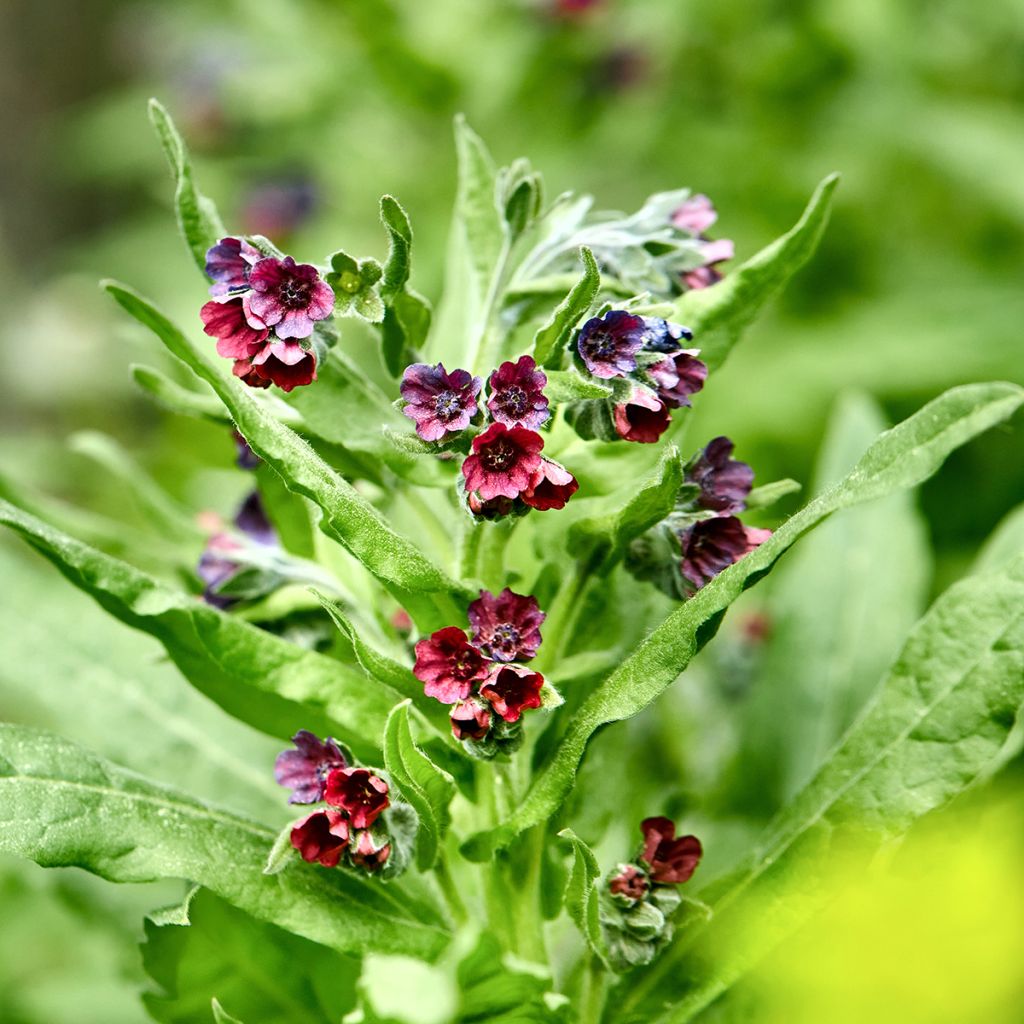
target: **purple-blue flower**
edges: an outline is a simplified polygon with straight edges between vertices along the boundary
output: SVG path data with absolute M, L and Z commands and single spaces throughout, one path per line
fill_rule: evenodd
M 735 445 L 729 438 L 722 436 L 712 440 L 686 468 L 686 481 L 700 486 L 700 494 L 696 502 L 700 508 L 716 512 L 722 515 L 733 515 L 743 510 L 754 479 L 754 473 L 749 464 L 730 458 Z
M 487 406 L 493 419 L 510 427 L 519 426 L 536 431 L 549 417 L 548 400 L 542 392 L 548 380 L 543 371 L 537 369 L 534 359 L 528 355 L 524 355 L 516 362 L 506 361 L 490 375 L 488 382 L 489 395 Z
M 417 434 L 426 441 L 440 441 L 447 433 L 457 433 L 467 428 L 478 411 L 478 396 L 482 387 L 482 380 L 461 369 L 455 369 L 449 375 L 441 362 L 434 366 L 426 364 L 414 364 L 406 367 L 399 391 L 406 402 L 403 413 L 415 422 Z
M 668 353 L 674 353 L 682 348 L 681 341 L 691 341 L 694 333 L 687 327 L 659 318 L 643 317 L 645 326 L 644 349 L 648 351 Z
M 215 283 L 210 289 L 210 294 L 219 297 L 246 290 L 250 287 L 249 278 L 253 266 L 263 258 L 261 253 L 249 243 L 237 237 L 228 237 L 221 240 L 207 251 L 205 270 L 208 275 Z
M 315 803 L 324 799 L 327 777 L 333 771 L 347 769 L 347 762 L 338 744 L 331 738 L 321 741 L 311 732 L 301 729 L 293 738 L 295 749 L 282 752 L 275 761 L 274 772 L 276 781 L 281 785 L 293 790 L 288 803 L 299 804 Z
M 607 379 L 626 376 L 637 368 L 636 355 L 643 346 L 647 336 L 647 325 L 644 318 L 622 310 L 611 310 L 602 317 L 589 319 L 580 332 L 577 344 L 578 351 L 589 372 L 596 377 Z

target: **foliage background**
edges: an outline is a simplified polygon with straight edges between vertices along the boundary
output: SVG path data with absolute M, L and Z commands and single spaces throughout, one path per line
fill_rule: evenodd
M 241 489 L 228 440 L 213 427 L 160 414 L 134 389 L 127 365 L 155 357 L 94 284 L 103 275 L 130 281 L 182 323 L 191 323 L 204 293 L 171 226 L 168 175 L 145 118 L 145 98 L 160 95 L 189 139 L 204 189 L 236 228 L 270 232 L 308 259 L 339 247 L 381 256 L 376 201 L 387 190 L 403 200 L 417 233 L 417 287 L 435 298 L 455 177 L 450 117 L 462 109 L 502 163 L 524 153 L 544 172 L 550 196 L 569 187 L 593 191 L 603 207 L 634 208 L 651 191 L 686 185 L 711 194 L 721 214 L 715 234 L 734 238 L 742 259 L 792 224 L 815 182 L 834 169 L 844 174 L 830 227 L 816 257 L 754 329 L 697 405 L 692 438 L 728 433 L 763 481 L 790 475 L 808 483 L 830 412 L 850 388 L 870 393 L 893 422 L 956 382 L 1022 377 L 1024 214 L 1024 27 L 1016 2 L 835 0 L 709 5 L 683 0 L 606 0 L 584 18 L 555 18 L 542 1 L 254 0 L 244 3 L 10 0 L 0 10 L 0 277 L 7 316 L 0 323 L 6 384 L 1 412 L 0 491 L 28 485 L 101 513 L 123 514 L 124 495 L 67 438 L 82 430 L 101 430 L 119 439 L 187 508 L 229 512 Z M 1021 983 L 1012 976 L 1024 944 L 999 913 L 1021 850 L 1019 759 L 997 787 L 981 791 L 908 844 L 902 869 L 914 885 L 893 885 L 890 900 L 856 890 L 760 978 L 778 1020 L 841 1004 L 879 1019 L 995 1019 Z M 58 582 L 51 570 L 4 538 L 0 543 L 0 606 L 5 624 L 0 672 L 0 718 L 49 726 L 123 763 L 214 798 L 256 799 L 244 766 L 262 752 L 268 767 L 276 748 L 192 694 L 150 648 Z M 0 861 L 0 1023 L 138 1022 L 140 915 L 175 898 L 175 887 L 111 887 L 77 874 Z M 925 542 L 935 554 L 904 562 L 922 599 L 962 575 L 997 522 L 1024 494 L 1018 431 L 992 432 L 958 452 L 920 494 L 916 533 L 867 554 L 881 565 Z M 258 199 L 299 184 L 310 208 L 287 234 L 269 227 Z M 819 952 L 839 937 L 872 986 L 887 993 L 884 1010 L 841 988 L 850 969 L 840 955 Z M 191 778 L 188 750 L 212 740 L 224 749 L 223 776 Z M 919 909 L 946 899 L 962 944 L 945 947 Z M 924 942 L 911 980 L 889 976 L 885 962 Z M 959 952 L 995 934 L 984 977 Z M 136 681 L 138 700 L 127 708 L 107 697 L 120 680 Z M 131 737 L 142 730 L 165 737 L 148 756 Z M 40 671 L 36 651 L 62 638 L 60 655 Z M 936 855 L 951 832 L 964 838 L 948 863 Z M 876 928 L 895 946 L 870 952 Z M 970 991 L 993 993 L 994 1004 L 971 1002 Z M 874 535 L 889 537 L 884 512 Z

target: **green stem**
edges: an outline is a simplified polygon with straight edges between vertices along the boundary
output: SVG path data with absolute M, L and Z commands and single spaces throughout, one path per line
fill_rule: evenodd
M 609 982 L 608 972 L 596 957 L 591 956 L 588 962 L 583 981 L 579 1012 L 579 1024 L 600 1024 L 603 1017 L 608 994 Z
M 484 526 L 467 521 L 463 526 L 459 555 L 459 577 L 463 580 L 478 579 L 478 561 Z
M 518 520 L 507 520 L 478 527 L 484 534 L 481 541 L 479 555 L 479 574 L 484 584 L 496 592 L 505 586 L 505 550 L 515 526 Z
M 577 562 L 573 571 L 566 576 L 549 610 L 543 629 L 546 645 L 541 647 L 537 660 L 538 671 L 547 672 L 561 660 L 567 650 L 576 627 L 583 604 L 584 591 L 591 577 L 592 562 Z
M 466 922 L 469 917 L 464 903 L 449 869 L 446 853 L 442 850 L 434 869 L 436 880 L 450 914 L 456 925 L 460 925 Z

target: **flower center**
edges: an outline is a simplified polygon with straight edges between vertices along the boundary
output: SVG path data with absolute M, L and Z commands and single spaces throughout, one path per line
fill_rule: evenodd
M 461 410 L 461 401 L 459 396 L 455 391 L 447 390 L 439 394 L 435 399 L 435 411 L 437 416 L 445 421 L 453 418 L 458 415 Z
M 486 468 L 492 472 L 501 472 L 505 470 L 513 463 L 516 453 L 514 447 L 503 441 L 499 441 L 480 453 L 481 460 Z
M 520 636 L 519 631 L 512 623 L 502 623 L 496 627 L 492 634 L 492 643 L 496 646 L 503 648 L 514 648 L 518 643 Z
M 513 385 L 503 391 L 500 398 L 501 404 L 509 414 L 517 418 L 522 416 L 527 410 L 527 396 L 523 389 L 515 385 Z
M 611 333 L 605 330 L 599 330 L 594 333 L 589 340 L 593 355 L 598 358 L 607 358 L 615 354 L 616 348 L 616 339 Z
M 309 304 L 309 296 L 311 288 L 309 283 L 299 281 L 293 278 L 289 278 L 281 284 L 278 294 L 279 300 L 287 307 L 291 309 L 303 308 Z

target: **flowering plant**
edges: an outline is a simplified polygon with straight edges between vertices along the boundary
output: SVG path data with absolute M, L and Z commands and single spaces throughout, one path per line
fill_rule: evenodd
M 236 741 L 216 735 L 197 754 L 232 809 L 122 768 L 54 735 L 11 724 L 0 726 L 1 847 L 49 865 L 76 865 L 118 882 L 181 878 L 193 884 L 182 908 L 151 918 L 145 959 L 156 986 L 145 1001 L 156 1020 L 264 1020 L 259 995 L 208 980 L 272 962 L 296 1020 L 379 1020 L 391 986 L 364 981 L 401 968 L 395 955 L 430 963 L 449 991 L 453 1019 L 683 1023 L 696 1018 L 823 899 L 822 864 L 840 854 L 859 863 L 966 786 L 995 759 L 1024 697 L 1020 636 L 1024 564 L 1004 559 L 953 585 L 913 627 L 869 703 L 813 719 L 819 746 L 787 760 L 793 734 L 761 672 L 773 632 L 793 625 L 776 605 L 742 605 L 708 652 L 721 703 L 670 690 L 745 591 L 765 578 L 795 541 L 834 513 L 919 485 L 958 446 L 1013 414 L 1024 396 L 1012 383 L 957 387 L 866 444 L 863 415 L 839 419 L 837 450 L 867 447 L 859 461 L 786 519 L 764 511 L 798 488 L 791 480 L 759 485 L 728 437 L 692 438 L 691 413 L 755 314 L 814 252 L 837 180 L 823 181 L 794 229 L 728 273 L 733 244 L 706 237 L 717 217 L 709 198 L 683 190 L 652 195 L 634 214 L 593 213 L 590 198 L 566 194 L 546 204 L 540 176 L 524 160 L 500 169 L 463 121 L 456 123 L 459 181 L 446 290 L 437 309 L 410 286 L 412 233 L 406 212 L 392 196 L 380 201 L 389 250 L 384 261 L 336 251 L 321 264 L 301 262 L 266 239 L 229 231 L 197 186 L 184 144 L 160 105 L 151 112 L 175 177 L 177 218 L 210 297 L 196 288 L 194 322 L 181 329 L 128 286 L 107 282 L 108 293 L 170 351 L 187 383 L 138 367 L 136 381 L 166 409 L 202 419 L 237 459 L 235 491 L 246 495 L 229 525 L 216 513 L 176 518 L 138 470 L 125 477 L 193 556 L 183 589 L 181 560 L 154 547 L 124 561 L 2 501 L 0 518 L 119 621 L 156 639 L 187 682 L 245 728 Z M 749 712 L 775 758 L 728 790 L 735 765 L 757 756 L 738 715 L 728 745 L 700 746 L 729 708 L 729 687 L 755 689 Z M 659 737 L 662 729 L 685 730 L 703 757 L 671 761 Z M 754 788 L 771 811 L 729 830 Z M 245 785 L 223 781 L 234 763 L 245 764 Z M 200 949 L 217 970 L 191 970 Z

